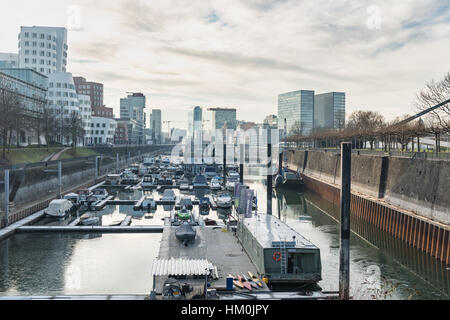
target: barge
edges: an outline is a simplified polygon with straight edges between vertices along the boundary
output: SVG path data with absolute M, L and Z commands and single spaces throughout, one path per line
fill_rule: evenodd
M 268 278 L 271 283 L 287 283 L 291 284 L 308 283 L 316 283 L 322 280 L 321 273 L 321 268 L 320 249 L 273 215 L 259 214 L 248 218 L 244 218 L 239 221 L 237 225 L 237 236 L 242 246 L 250 258 L 257 269 L 259 274 Z

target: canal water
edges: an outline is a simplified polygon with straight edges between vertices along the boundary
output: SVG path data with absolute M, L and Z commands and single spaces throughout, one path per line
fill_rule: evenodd
M 28 234 L 17 234 L 0 242 L 0 295 L 67 295 L 90 294 L 148 294 L 152 288 L 151 270 L 152 260 L 158 256 L 161 234 L 84 234 L 32 233 Z M 413 248 L 398 241 L 382 231 L 359 227 L 353 224 L 353 230 L 359 230 L 359 234 L 352 233 L 351 240 L 350 289 L 354 299 L 450 299 L 450 272 L 445 265 Z M 281 219 L 321 249 L 322 279 L 318 284 L 326 291 L 338 291 L 339 251 L 339 209 L 314 194 L 291 190 L 273 193 L 272 213 Z M 163 225 L 163 218 L 169 214 L 162 207 L 153 213 L 132 210 L 133 206 L 111 205 L 96 213 L 101 219 L 101 224 L 106 225 L 122 220 L 128 215 L 133 215 L 132 225 Z M 264 213 L 266 209 L 266 183 L 260 176 L 246 174 L 246 183 L 257 192 L 259 212 Z M 137 190 L 131 193 L 119 192 L 119 199 L 140 199 L 143 191 Z M 36 224 L 43 225 L 67 224 L 72 220 L 58 221 L 43 219 Z M 228 212 L 210 212 L 209 219 L 222 220 Z M 156 198 L 162 196 L 155 191 L 151 191 Z M 203 192 L 194 196 L 204 196 Z

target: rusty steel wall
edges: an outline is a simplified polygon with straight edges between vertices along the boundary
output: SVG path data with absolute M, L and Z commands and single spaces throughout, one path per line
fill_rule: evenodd
M 366 234 L 369 227 L 375 227 L 388 233 L 394 237 L 403 241 L 409 245 L 422 251 L 442 262 L 450 265 L 450 228 L 446 226 L 406 212 L 401 211 L 377 201 L 352 193 L 350 206 L 352 222 L 352 229 L 357 233 L 361 235 Z M 334 186 L 307 176 L 308 175 L 301 174 L 307 189 L 316 193 L 329 202 L 339 205 L 340 199 L 340 189 Z

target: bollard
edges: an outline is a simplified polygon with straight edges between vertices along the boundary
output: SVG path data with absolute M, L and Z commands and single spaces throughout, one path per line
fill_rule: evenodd
M 62 163 L 60 160 L 58 163 L 58 199 L 62 199 Z
M 339 277 L 339 298 L 342 300 L 349 300 L 350 262 L 350 207 L 351 185 L 351 143 L 343 142 L 341 145 L 341 184 L 340 207 L 340 241 L 341 239 L 340 248 Z

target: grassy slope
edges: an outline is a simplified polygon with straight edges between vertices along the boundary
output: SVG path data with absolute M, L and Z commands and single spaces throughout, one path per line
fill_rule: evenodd
M 63 149 L 64 148 L 51 148 L 47 151 L 45 147 L 41 148 L 29 148 L 11 149 L 10 153 L 6 154 L 7 159 L 7 163 L 4 161 L 0 161 L 4 164 L 12 164 L 27 163 L 40 162 L 46 157 L 55 153 Z M 97 154 L 90 149 L 82 147 L 78 147 L 75 151 L 71 150 L 67 150 L 61 155 L 60 159 L 66 159 L 78 157 L 83 157 Z M 1 158 L 1 152 L 0 155 Z
M 66 151 L 61 155 L 59 159 L 65 159 L 81 157 L 85 157 L 98 154 L 96 152 L 88 148 L 82 147 L 77 147 L 75 150 L 71 149 Z

